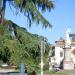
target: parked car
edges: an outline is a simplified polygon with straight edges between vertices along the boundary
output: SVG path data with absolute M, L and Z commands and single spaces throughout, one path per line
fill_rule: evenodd
M 60 70 L 60 66 L 58 64 L 54 64 L 53 66 L 53 70 L 56 72 Z

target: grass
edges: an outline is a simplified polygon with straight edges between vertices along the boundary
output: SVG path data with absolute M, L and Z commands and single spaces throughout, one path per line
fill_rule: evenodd
M 67 71 L 62 71 L 54 72 L 52 71 L 48 72 L 50 71 L 46 71 L 45 70 L 44 75 L 68 75 Z M 37 75 L 41 75 L 39 71 L 37 74 Z

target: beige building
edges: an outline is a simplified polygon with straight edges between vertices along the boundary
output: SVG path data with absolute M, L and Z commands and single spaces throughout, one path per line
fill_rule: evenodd
M 75 68 L 75 34 L 71 33 L 71 29 L 67 29 L 66 34 L 66 39 L 60 39 L 57 41 L 55 41 L 55 46 L 53 47 L 55 47 L 53 51 L 54 56 L 51 56 L 51 61 L 49 62 L 50 66 L 50 68 L 51 70 L 53 65 L 57 65 L 60 69 L 63 69 L 70 70 Z

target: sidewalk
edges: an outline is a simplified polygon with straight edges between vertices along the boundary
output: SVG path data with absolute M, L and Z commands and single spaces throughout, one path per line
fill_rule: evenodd
M 75 70 L 71 70 L 73 71 L 69 71 L 68 75 L 75 75 Z
M 11 72 L 15 72 L 15 69 L 1 69 L 0 67 L 0 73 L 4 73 Z

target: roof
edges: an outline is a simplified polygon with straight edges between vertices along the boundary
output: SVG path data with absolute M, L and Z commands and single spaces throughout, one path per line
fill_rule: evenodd
M 65 42 L 64 40 L 57 40 L 59 41 L 55 41 L 57 47 L 58 46 L 64 46 Z

